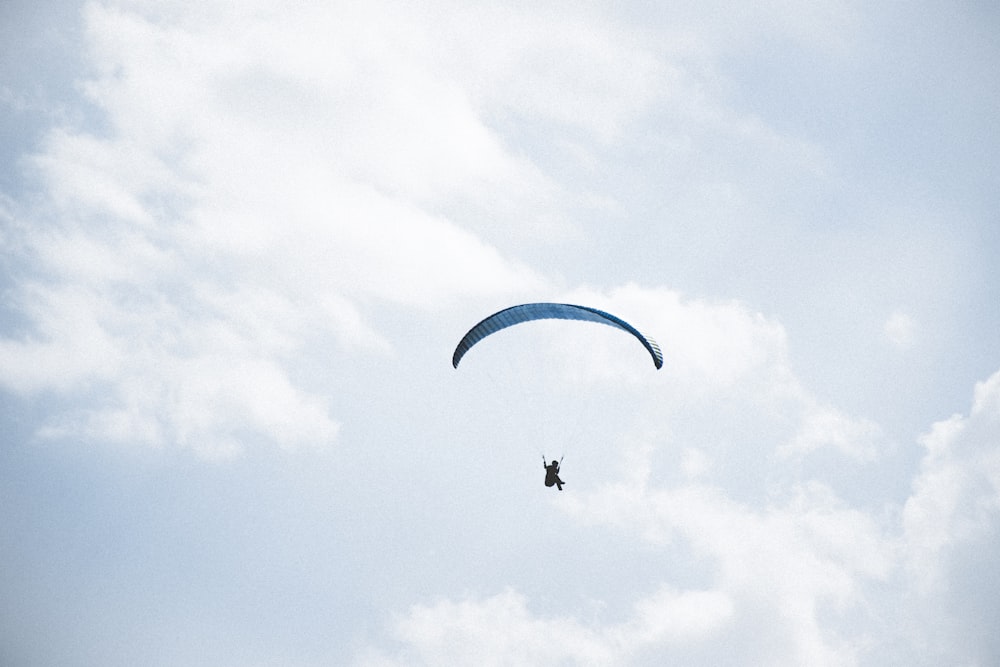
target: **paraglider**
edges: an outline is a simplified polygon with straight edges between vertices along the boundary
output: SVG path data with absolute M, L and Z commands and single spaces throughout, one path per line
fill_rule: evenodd
M 559 476 L 560 465 L 561 461 L 557 461 L 553 460 L 551 464 L 546 463 L 545 457 L 543 455 L 543 465 L 546 471 L 545 480 L 545 486 L 550 487 L 556 485 L 558 490 L 561 491 L 562 487 L 565 483 Z
M 609 313 L 591 307 L 561 303 L 530 303 L 515 306 L 496 312 L 478 323 L 468 331 L 455 348 L 452 359 L 453 367 L 457 369 L 461 360 L 474 346 L 485 338 L 503 329 L 534 320 L 553 319 L 595 322 L 613 327 L 631 335 L 643 346 L 650 355 L 656 369 L 660 369 L 663 364 L 662 354 L 657 342 L 643 334 L 627 322 Z M 565 483 L 559 476 L 561 459 L 547 463 L 543 454 L 543 465 L 546 471 L 545 480 L 545 487 L 556 486 L 560 492 Z
M 531 303 L 511 307 L 497 312 L 483 320 L 467 332 L 454 351 L 452 362 L 456 369 L 464 355 L 475 345 L 488 336 L 508 327 L 530 321 L 546 319 L 559 319 L 596 322 L 614 327 L 632 335 L 644 346 L 651 356 L 656 369 L 662 368 L 663 356 L 657 343 L 620 318 L 603 311 L 585 306 L 557 303 Z

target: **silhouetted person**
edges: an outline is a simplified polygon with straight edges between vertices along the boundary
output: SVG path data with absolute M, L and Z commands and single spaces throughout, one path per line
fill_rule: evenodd
M 549 487 L 556 485 L 558 490 L 562 491 L 562 485 L 565 483 L 558 477 L 560 463 L 554 460 L 551 464 L 546 464 L 544 456 L 543 458 L 543 464 L 546 470 L 545 485 Z

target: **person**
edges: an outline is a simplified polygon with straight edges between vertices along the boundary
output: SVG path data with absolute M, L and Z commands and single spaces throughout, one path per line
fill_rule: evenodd
M 543 465 L 546 471 L 545 482 L 545 486 L 549 487 L 556 485 L 558 490 L 562 491 L 562 486 L 565 482 L 559 477 L 559 467 L 560 465 L 558 461 L 553 460 L 551 464 L 547 464 L 543 455 Z

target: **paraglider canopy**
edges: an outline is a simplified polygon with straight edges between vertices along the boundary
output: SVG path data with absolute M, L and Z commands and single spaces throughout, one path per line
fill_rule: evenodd
M 457 368 L 462 358 L 473 346 L 486 337 L 508 327 L 525 322 L 546 319 L 559 319 L 595 322 L 611 326 L 628 333 L 635 337 L 651 355 L 654 364 L 657 369 L 662 368 L 663 358 L 660 349 L 655 341 L 644 335 L 631 325 L 623 320 L 606 312 L 590 307 L 569 304 L 544 302 L 518 305 L 497 312 L 481 321 L 466 333 L 453 353 L 453 367 Z

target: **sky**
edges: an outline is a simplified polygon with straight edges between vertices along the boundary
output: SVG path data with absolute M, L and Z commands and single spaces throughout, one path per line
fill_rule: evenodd
M 1000 616 L 1000 242 L 1000 13 L 992 3 L 731 2 L 235 2 L 5 0 L 0 14 L 0 663 L 15 665 L 353 665 L 998 665 L 1000 645 L 992 620 Z M 562 321 L 528 323 L 485 338 L 453 369 L 451 351 L 473 324 L 503 307 L 535 301 L 572 302 L 611 311 L 660 343 L 666 363 L 657 371 L 637 341 L 610 326 Z M 564 491 L 543 486 L 542 457 L 563 459 Z

